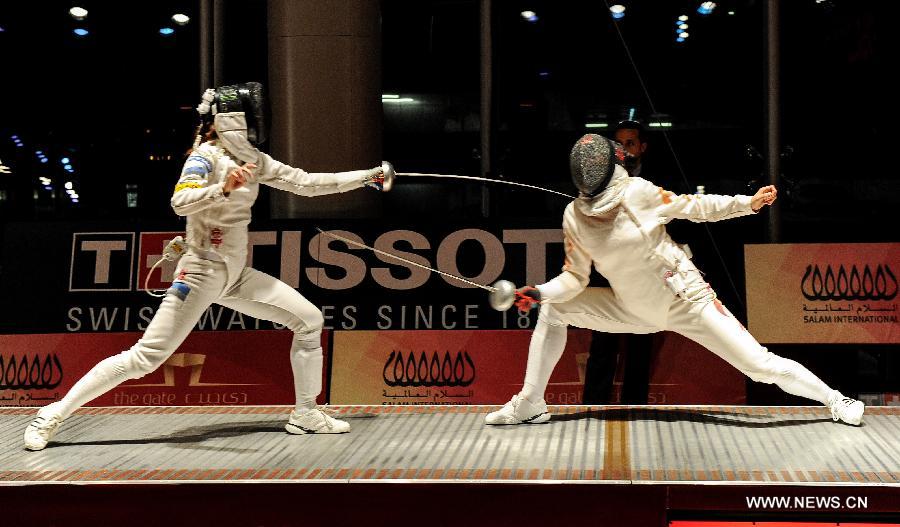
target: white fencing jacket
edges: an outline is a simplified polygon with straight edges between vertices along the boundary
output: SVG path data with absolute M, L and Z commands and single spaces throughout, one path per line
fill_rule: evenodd
M 563 227 L 566 259 L 561 274 L 544 284 L 538 285 L 543 303 L 562 303 L 577 296 L 588 285 L 591 263 L 609 282 L 612 290 L 625 309 L 635 315 L 637 321 L 659 327 L 664 326 L 668 310 L 676 296 L 666 282 L 667 274 L 676 273 L 695 287 L 707 287 L 702 277 L 684 250 L 669 237 L 664 225 L 676 217 L 696 222 L 715 221 L 753 214 L 750 196 L 692 195 L 676 195 L 638 177 L 629 177 L 622 167 L 617 166 L 609 187 L 595 198 L 580 197 L 568 205 L 564 212 Z
M 229 173 L 242 164 L 242 160 L 237 158 L 217 141 L 205 142 L 192 152 L 185 164 L 171 199 L 171 205 L 177 215 L 187 217 L 186 231 L 187 253 L 209 260 L 224 261 L 227 265 L 230 284 L 245 266 L 248 240 L 248 225 L 251 220 L 251 208 L 258 196 L 260 183 L 303 196 L 313 196 L 344 192 L 362 187 L 381 172 L 379 168 L 336 173 L 311 173 L 286 165 L 253 148 L 247 143 L 239 146 L 243 160 L 258 164 L 252 171 L 254 175 L 242 186 L 225 195 L 223 189 Z M 216 118 L 217 131 L 223 140 L 220 119 L 230 114 L 218 114 Z M 240 122 L 244 118 L 240 112 Z

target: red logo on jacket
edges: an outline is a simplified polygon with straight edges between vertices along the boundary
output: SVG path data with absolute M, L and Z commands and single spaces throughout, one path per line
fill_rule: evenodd
M 223 234 L 220 228 L 213 228 L 210 232 L 210 242 L 213 247 L 218 248 L 223 241 Z

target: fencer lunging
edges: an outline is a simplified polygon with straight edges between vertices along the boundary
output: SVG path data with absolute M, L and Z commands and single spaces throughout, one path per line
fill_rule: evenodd
M 349 423 L 331 417 L 316 406 L 315 400 L 321 390 L 323 357 L 320 342 L 323 319 L 321 312 L 293 288 L 273 277 L 246 266 L 248 231 L 252 208 L 262 184 L 307 197 L 348 191 L 368 185 L 381 190 L 384 176 L 381 168 L 337 173 L 308 173 L 281 163 L 256 148 L 265 138 L 263 89 L 257 82 L 207 90 L 198 109 L 204 121 L 170 200 L 175 213 L 186 218 L 186 253 L 177 264 L 174 280 L 142 337 L 130 349 L 101 361 L 71 388 L 64 398 L 41 409 L 23 434 L 26 449 L 43 450 L 64 420 L 78 408 L 129 379 L 138 379 L 162 365 L 186 338 L 204 311 L 214 302 L 256 318 L 277 322 L 295 333 L 289 355 L 295 385 L 296 403 L 285 429 L 291 433 L 339 433 L 349 431 Z
M 563 220 L 565 262 L 561 274 L 544 284 L 518 289 L 516 305 L 523 311 L 540 304 L 538 321 L 531 340 L 523 389 L 503 408 L 486 416 L 487 424 L 543 423 L 551 419 L 543 395 L 552 372 L 564 350 L 568 325 L 613 333 L 651 333 L 665 330 L 674 331 L 701 344 L 757 382 L 774 383 L 788 393 L 815 400 L 831 408 L 833 419 L 855 425 L 860 424 L 865 405 L 832 389 L 801 364 L 773 354 L 759 344 L 719 300 L 684 251 L 668 235 L 664 225 L 674 219 L 686 219 L 697 222 L 722 220 L 752 214 L 775 201 L 778 192 L 774 186 L 763 187 L 753 196 L 676 195 L 637 177 L 630 177 L 620 164 L 626 156 L 619 145 L 597 134 L 584 135 L 572 149 L 570 160 L 571 177 L 581 193 L 565 210 Z M 610 288 L 587 288 L 591 264 L 610 282 Z

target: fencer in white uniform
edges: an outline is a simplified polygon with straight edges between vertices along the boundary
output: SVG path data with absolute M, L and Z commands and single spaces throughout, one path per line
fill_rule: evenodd
M 349 430 L 349 424 L 324 413 L 314 402 L 321 390 L 323 356 L 320 339 L 324 320 L 320 310 L 290 286 L 273 277 L 246 266 L 248 231 L 252 208 L 262 184 L 304 196 L 313 196 L 344 192 L 365 186 L 384 187 L 382 168 L 336 173 L 308 173 L 281 163 L 254 147 L 263 140 L 265 116 L 261 85 L 250 83 L 207 90 L 198 111 L 207 118 L 212 113 L 216 138 L 200 144 L 199 138 L 186 162 L 170 202 L 176 214 L 186 217 L 186 252 L 177 264 L 174 280 L 143 336 L 130 349 L 101 361 L 71 388 L 64 398 L 41 409 L 23 434 L 26 450 L 43 450 L 64 420 L 78 408 L 129 379 L 138 379 L 161 366 L 185 339 L 206 309 L 214 302 L 259 319 L 274 321 L 289 328 L 294 334 L 289 356 L 294 378 L 296 405 L 285 427 L 289 433 L 341 433 Z M 275 350 L 258 350 L 268 354 Z
M 786 392 L 817 401 L 831 408 L 833 419 L 856 425 L 861 422 L 864 404 L 833 390 L 800 363 L 775 355 L 762 346 L 724 306 L 682 248 L 670 238 L 664 225 L 675 218 L 697 222 L 716 221 L 752 214 L 775 201 L 777 192 L 774 186 L 763 187 L 753 196 L 676 195 L 638 177 L 630 177 L 620 164 L 626 155 L 619 145 L 599 135 L 586 134 L 573 146 L 569 166 L 580 196 L 566 207 L 563 219 L 565 262 L 561 274 L 544 284 L 516 290 L 516 305 L 524 311 L 540 304 L 539 316 L 530 344 L 524 386 L 503 408 L 486 416 L 486 424 L 542 423 L 551 419 L 543 397 L 549 378 L 566 345 L 567 325 L 612 333 L 651 333 L 666 330 L 676 332 L 704 346 L 755 381 L 776 384 Z M 587 288 L 591 265 L 610 282 L 610 288 Z

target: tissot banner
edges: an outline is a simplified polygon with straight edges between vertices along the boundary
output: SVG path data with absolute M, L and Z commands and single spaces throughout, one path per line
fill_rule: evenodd
M 749 330 L 760 342 L 781 343 L 862 343 L 881 344 L 900 343 L 900 311 L 898 307 L 898 272 L 900 268 L 900 243 L 872 243 L 868 244 L 774 244 L 745 246 L 746 276 Z
M 323 310 L 327 328 L 339 330 L 377 329 L 382 330 L 421 329 L 463 330 L 482 329 L 520 329 L 533 327 L 536 313 L 520 317 L 514 310 L 502 313 L 489 308 L 487 291 L 383 255 L 389 253 L 486 286 L 503 277 L 520 285 L 540 283 L 556 275 L 563 264 L 562 234 L 559 225 L 508 226 L 471 224 L 398 226 L 368 222 L 332 222 L 317 224 L 297 221 L 255 225 L 249 236 L 248 264 L 287 283 Z M 145 285 L 152 290 L 164 290 L 171 282 L 176 263 L 166 261 L 154 268 L 166 243 L 180 233 L 178 224 L 157 225 L 20 223 L 7 225 L 3 232 L 4 251 L 0 255 L 0 290 L 5 291 L 0 307 L 0 333 L 115 332 L 144 330 L 161 302 L 143 292 Z M 260 329 L 275 329 L 271 323 L 253 319 L 217 305 L 210 307 L 195 327 L 201 331 Z M 379 254 L 321 234 L 316 227 L 384 252 Z

